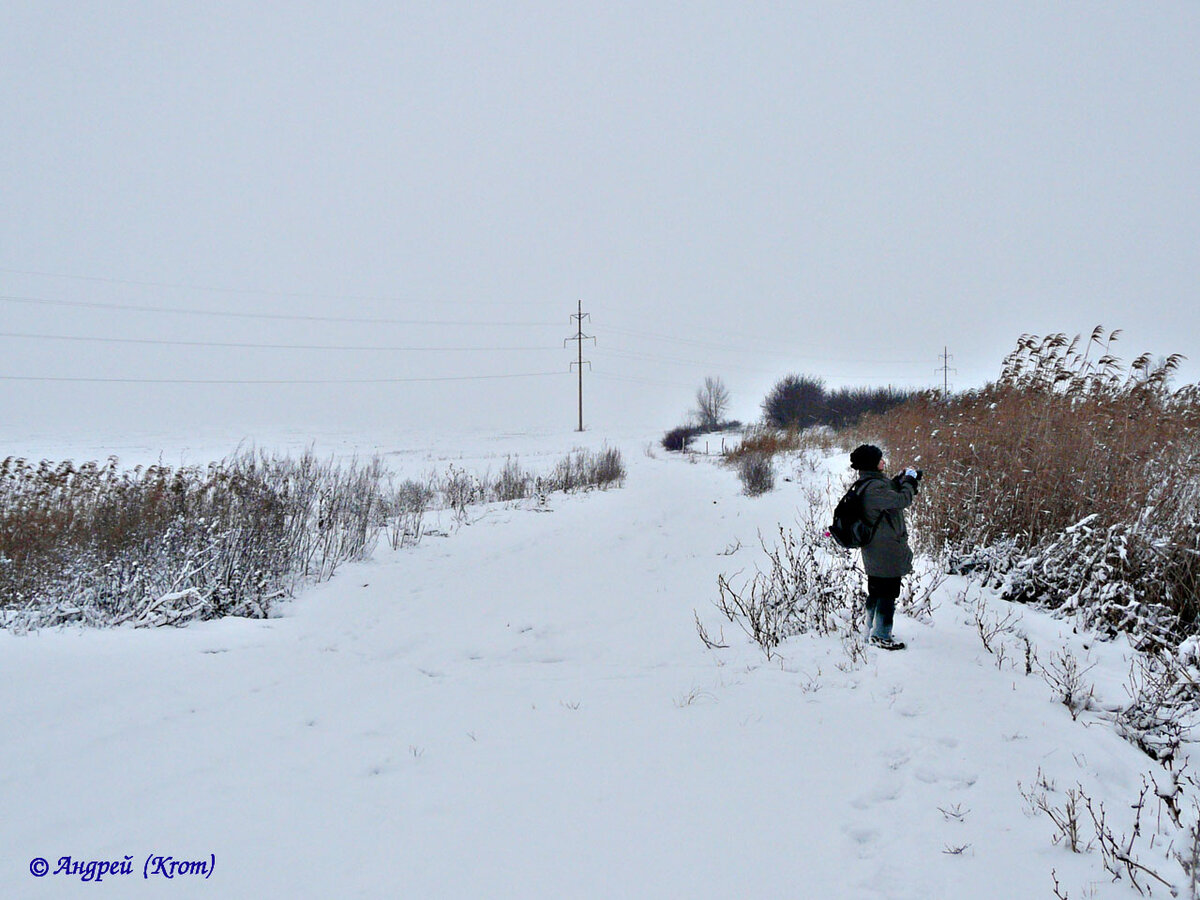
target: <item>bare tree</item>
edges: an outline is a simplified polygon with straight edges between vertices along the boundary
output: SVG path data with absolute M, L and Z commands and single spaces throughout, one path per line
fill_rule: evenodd
M 730 395 L 721 378 L 714 376 L 709 376 L 705 378 L 703 386 L 698 389 L 696 396 L 697 408 L 694 413 L 700 427 L 707 429 L 714 429 L 719 427 L 730 404 Z

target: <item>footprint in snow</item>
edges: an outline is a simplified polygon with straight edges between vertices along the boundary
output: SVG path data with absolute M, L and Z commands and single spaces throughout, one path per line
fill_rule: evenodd
M 900 794 L 900 785 L 893 783 L 884 783 L 857 797 L 851 803 L 852 807 L 861 811 L 869 809 L 880 804 L 896 800 Z
M 881 834 L 878 829 L 867 826 L 846 825 L 841 828 L 842 832 L 852 845 L 852 852 L 858 859 L 867 860 L 876 857 L 878 849 L 877 845 Z
M 888 768 L 894 771 L 899 770 L 910 762 L 911 758 L 910 754 L 904 750 L 894 749 L 895 750 L 886 751 L 882 754 L 888 761 Z
M 963 790 L 973 787 L 978 780 L 978 774 L 968 770 L 957 770 L 935 769 L 928 767 L 922 767 L 914 772 L 914 777 L 919 781 L 926 784 L 943 784 L 954 790 Z

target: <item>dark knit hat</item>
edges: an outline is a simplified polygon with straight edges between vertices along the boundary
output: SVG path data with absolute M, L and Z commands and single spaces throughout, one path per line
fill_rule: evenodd
M 850 464 L 853 469 L 861 471 L 873 471 L 877 470 L 880 462 L 883 458 L 883 452 L 878 446 L 864 444 L 857 447 L 850 455 Z

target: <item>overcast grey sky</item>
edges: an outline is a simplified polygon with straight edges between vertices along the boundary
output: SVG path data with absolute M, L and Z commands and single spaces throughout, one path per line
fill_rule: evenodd
M 582 298 L 596 344 L 586 384 L 589 426 L 675 425 L 704 374 L 722 375 L 734 394 L 734 414 L 750 419 L 770 384 L 789 371 L 822 375 L 832 384 L 933 385 L 943 345 L 953 353 L 957 387 L 983 384 L 1021 333 L 1124 327 L 1123 354 L 1185 352 L 1189 381 L 1200 371 L 1200 3 L 387 3 L 6 3 L 0 11 L 0 376 L 276 381 L 527 375 L 517 379 L 352 385 L 172 385 L 0 381 L 0 419 L 6 429 L 179 427 L 190 421 L 254 428 L 393 423 L 571 428 L 575 420 L 569 316 Z M 392 348 L 343 350 L 66 341 L 62 337 L 184 342 Z

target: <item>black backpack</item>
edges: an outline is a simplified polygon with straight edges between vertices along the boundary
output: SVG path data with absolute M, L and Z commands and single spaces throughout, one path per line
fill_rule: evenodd
M 839 546 L 849 549 L 858 549 L 870 543 L 874 536 L 879 521 L 873 527 L 867 523 L 862 497 L 863 489 L 870 479 L 860 479 L 851 486 L 835 507 L 833 521 L 828 530 L 829 534 Z

